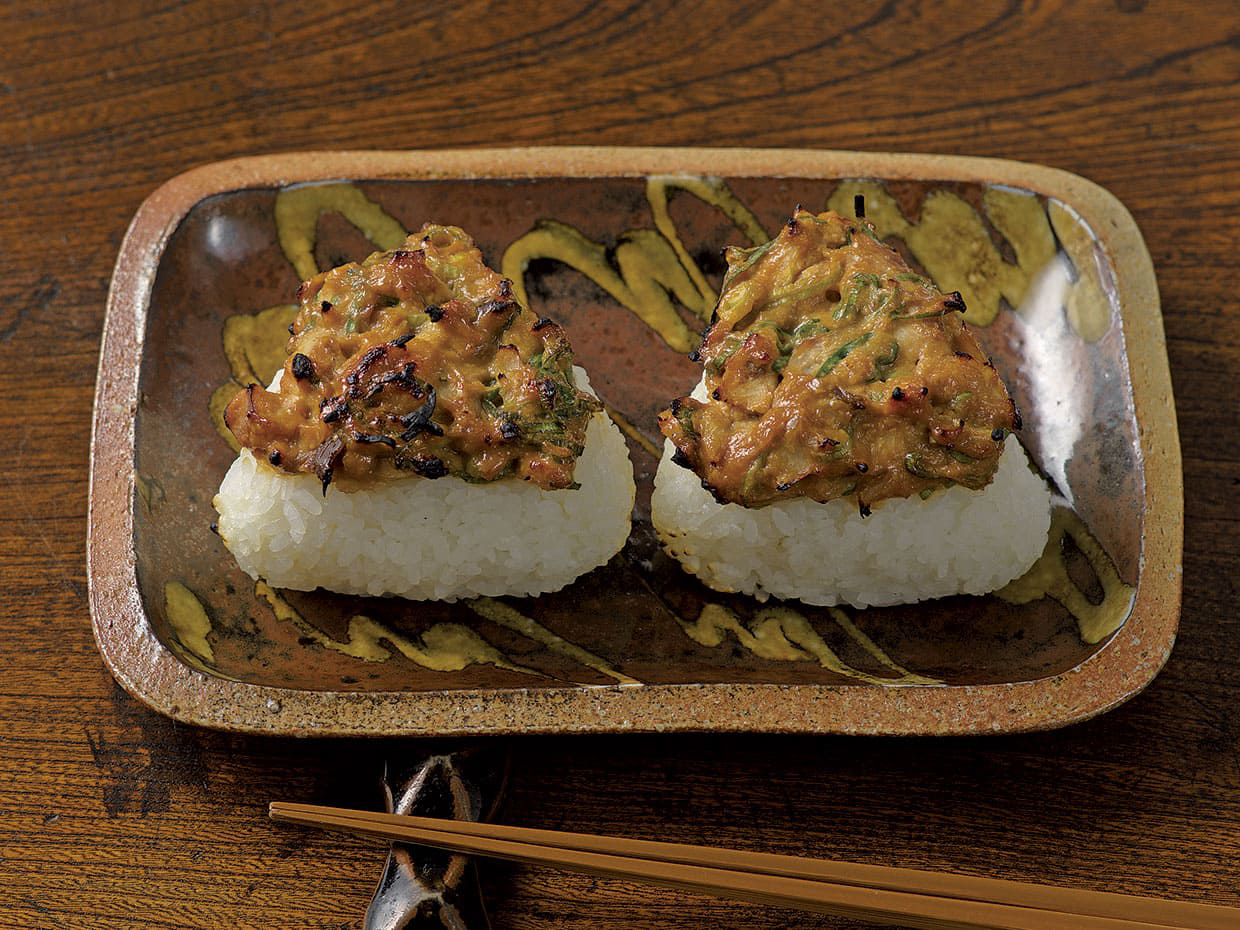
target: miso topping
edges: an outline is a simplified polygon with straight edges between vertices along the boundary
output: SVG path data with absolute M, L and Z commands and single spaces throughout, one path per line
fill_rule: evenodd
M 960 317 L 966 306 L 958 293 L 943 294 L 931 281 L 913 271 L 898 252 L 880 240 L 864 218 L 847 219 L 830 211 L 816 215 L 800 210 L 775 239 L 752 250 L 728 249 L 728 269 L 712 322 L 696 354 L 704 367 L 706 401 L 679 397 L 660 417 L 660 427 L 676 448 L 675 462 L 693 470 L 717 499 L 752 507 L 798 496 L 824 501 L 855 495 L 862 515 L 882 499 L 928 494 L 954 484 L 980 490 L 993 478 L 1007 433 L 1020 427 L 1019 416 L 999 375 Z
M 298 289 L 299 313 L 292 326 L 284 372 L 275 392 L 251 385 L 229 404 L 224 418 L 241 444 L 285 472 L 314 474 L 325 487 L 334 482 L 350 487 L 406 476 L 433 479 L 449 475 L 480 483 L 515 476 L 547 489 L 572 488 L 575 462 L 583 450 L 588 422 L 601 405 L 574 384 L 572 350 L 562 328 L 517 303 L 509 281 L 485 265 L 471 238 L 457 227 L 428 225 L 399 248 L 316 275 Z

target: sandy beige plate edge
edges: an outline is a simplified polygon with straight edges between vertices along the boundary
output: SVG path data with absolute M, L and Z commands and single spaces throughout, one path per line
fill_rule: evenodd
M 1058 727 L 1096 715 L 1132 697 L 1152 681 L 1169 656 L 1179 619 L 1183 534 L 1183 492 L 1178 435 L 1155 274 L 1142 238 L 1130 214 L 1111 193 L 1071 173 L 1028 163 L 958 156 L 795 150 L 570 148 L 496 150 L 298 153 L 231 160 L 194 169 L 162 185 L 141 205 L 122 244 L 110 290 L 99 364 L 92 437 L 87 556 L 93 633 L 106 665 L 127 692 L 157 711 L 184 722 L 220 729 L 283 735 L 453 735 L 520 732 L 717 731 L 945 734 L 1025 731 Z M 489 692 L 306 692 L 241 683 L 198 673 L 182 663 L 156 637 L 143 611 L 137 585 L 133 544 L 133 416 L 147 304 L 166 238 L 202 198 L 224 191 L 344 178 L 376 179 L 633 176 L 682 173 L 726 176 L 855 177 L 981 181 L 1037 191 L 1065 202 L 1093 229 L 1115 269 L 1146 477 L 1144 500 L 1146 523 L 1140 582 L 1131 618 L 1106 647 L 1070 672 L 1035 681 L 983 686 L 909 687 L 774 685 L 663 685 L 508 691 L 504 702 L 484 702 Z

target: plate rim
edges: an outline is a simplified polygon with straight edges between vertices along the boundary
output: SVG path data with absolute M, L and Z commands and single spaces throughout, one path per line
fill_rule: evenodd
M 450 736 L 517 733 L 706 732 L 862 733 L 874 735 L 948 735 L 1023 732 L 1067 726 L 1107 711 L 1143 691 L 1167 662 L 1177 633 L 1182 593 L 1183 483 L 1180 447 L 1160 301 L 1152 262 L 1135 220 L 1120 201 L 1103 187 L 1070 172 L 1029 162 L 955 155 L 800 149 L 547 146 L 518 148 L 296 152 L 225 160 L 194 168 L 160 185 L 139 207 L 124 237 L 111 280 L 99 356 L 92 425 L 86 558 L 92 631 L 106 667 L 128 693 L 153 710 L 182 722 L 219 730 L 283 736 Z M 1053 197 L 1070 206 L 1088 225 L 1114 268 L 1124 346 L 1145 473 L 1143 542 L 1134 601 L 1128 620 L 1103 648 L 1066 672 L 1029 681 L 974 685 L 876 687 L 856 684 L 655 684 L 526 689 L 350 692 L 283 688 L 211 676 L 185 665 L 156 635 L 140 602 L 133 537 L 134 429 L 143 341 L 154 278 L 169 238 L 196 203 L 218 193 L 338 180 L 378 181 L 560 177 L 640 177 L 662 173 L 738 177 L 867 178 L 1001 184 Z M 487 706 L 482 699 L 499 691 L 507 698 Z M 1112 676 L 1124 684 L 1118 689 L 1099 686 Z

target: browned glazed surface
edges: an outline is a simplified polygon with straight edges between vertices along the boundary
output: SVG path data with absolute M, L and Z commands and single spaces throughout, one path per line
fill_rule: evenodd
M 929 279 L 912 271 L 863 219 L 799 211 L 771 241 L 747 250 L 729 248 L 721 295 L 697 355 L 704 364 L 704 401 L 682 396 L 658 416 L 661 429 L 678 449 L 674 462 L 695 471 L 719 501 L 754 506 L 804 496 L 823 502 L 853 495 L 862 514 L 886 498 L 922 495 L 956 484 L 979 490 L 992 480 L 1008 431 L 1019 427 L 1020 418 L 996 370 L 959 316 L 967 309 L 958 291 L 944 296 Z
M 512 298 L 512 282 L 486 267 L 472 241 L 460 228 L 426 225 L 401 248 L 322 272 L 298 287 L 299 310 L 292 324 L 281 384 L 275 392 L 253 382 L 237 393 L 223 418 L 239 442 L 282 471 L 315 473 L 325 489 L 336 478 L 348 489 L 385 478 L 416 476 L 432 479 L 448 475 L 485 482 L 512 475 L 549 490 L 572 487 L 573 464 L 584 447 L 585 429 L 598 403 L 574 386 L 571 347 L 558 324 L 536 316 Z
M 1219 389 L 1240 366 L 1240 321 L 1234 293 L 1240 221 L 1234 1 L 1105 0 L 1101 2 L 856 4 L 718 2 L 707 17 L 696 4 L 594 4 L 548 0 L 512 11 L 493 4 L 259 4 L 229 0 L 119 4 L 15 0 L 0 11 L 8 43 L 0 80 L 5 172 L 0 173 L 0 395 L 7 451 L 0 458 L 0 667 L 0 926 L 105 930 L 245 927 L 358 928 L 384 864 L 384 848 L 356 838 L 268 825 L 265 804 L 275 798 L 381 809 L 383 760 L 441 748 L 435 741 L 301 740 L 205 731 L 154 714 L 115 685 L 91 639 L 85 557 L 92 403 L 109 280 L 122 236 L 144 197 L 184 169 L 243 154 L 329 149 L 570 143 L 778 146 L 944 152 L 1024 159 L 1076 172 L 1109 188 L 1136 217 L 1157 268 L 1174 390 L 1152 412 L 1179 420 L 1186 490 L 1183 616 L 1171 661 L 1143 695 L 1092 721 L 1052 732 L 950 739 L 722 734 L 530 737 L 503 741 L 513 753 L 511 790 L 498 816 L 519 825 L 731 846 L 1240 905 L 1240 611 L 1236 611 L 1238 432 Z M 861 923 L 493 862 L 481 876 L 495 927 L 519 930 L 861 930 Z M 222 295 L 215 318 L 286 303 L 301 277 L 272 260 L 255 303 Z M 228 372 L 215 360 L 219 334 L 204 335 L 197 354 L 170 359 L 211 391 Z M 1131 481 L 1093 447 L 1067 468 L 1078 488 Z M 1119 531 L 1132 516 L 1119 510 L 1089 517 L 1111 552 L 1130 544 Z M 374 248 L 335 214 L 321 219 L 351 245 L 346 258 L 361 258 Z M 697 377 L 684 359 L 663 376 L 662 404 Z M 1072 396 L 1123 395 L 1113 379 L 1073 388 Z M 789 188 L 772 196 L 781 221 L 798 196 Z M 436 212 L 428 200 L 402 217 L 411 226 Z M 196 521 L 186 548 L 202 558 Z M 618 310 L 599 325 L 628 325 Z

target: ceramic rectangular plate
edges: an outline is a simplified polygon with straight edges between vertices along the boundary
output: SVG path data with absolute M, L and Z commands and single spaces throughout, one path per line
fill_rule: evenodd
M 194 170 L 164 185 L 143 204 L 122 246 L 111 289 L 99 368 L 92 453 L 89 566 L 93 628 L 107 666 L 128 691 L 163 714 L 204 726 L 265 733 L 394 735 L 651 730 L 727 730 L 925 734 L 1028 730 L 1063 725 L 1111 708 L 1146 686 L 1168 657 L 1178 620 L 1182 542 L 1182 486 L 1177 433 L 1155 278 L 1133 218 L 1111 194 L 1076 176 L 1034 165 L 970 158 L 815 151 L 555 148 L 459 152 L 321 153 L 243 159 Z M 800 205 L 850 212 L 859 193 L 879 233 L 946 291 L 961 290 L 973 325 L 1024 412 L 1023 444 L 1061 495 L 1043 558 L 1027 576 L 993 595 L 861 611 L 766 604 L 705 589 L 659 550 L 647 506 L 660 441 L 654 414 L 695 384 L 700 369 L 685 357 L 710 314 L 722 270 L 721 247 L 762 242 Z M 315 272 L 396 244 L 427 220 L 463 226 L 538 312 L 564 323 L 581 363 L 627 435 L 639 487 L 631 541 L 609 564 L 554 595 L 445 604 L 273 590 L 241 573 L 212 529 L 212 497 L 234 454 L 219 410 L 240 386 L 268 380 L 281 363 L 297 283 Z

